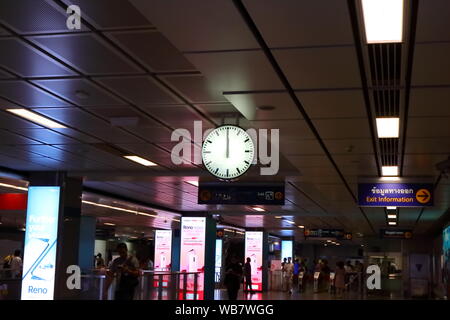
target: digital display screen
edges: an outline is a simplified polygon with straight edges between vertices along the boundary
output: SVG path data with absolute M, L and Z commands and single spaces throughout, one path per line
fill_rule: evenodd
M 22 300 L 54 300 L 55 271 L 58 227 L 58 220 L 60 197 L 60 187 L 32 187 L 28 188 L 28 197 L 25 240 L 21 297 Z
M 180 272 L 200 272 L 198 279 L 197 287 L 198 299 L 203 299 L 204 277 L 205 241 L 206 223 L 206 218 L 202 217 L 182 217 L 181 226 Z M 194 285 L 194 274 L 188 276 L 187 287 L 187 299 L 193 299 Z
M 252 285 L 252 289 L 256 291 L 262 291 L 262 280 L 263 258 L 263 232 L 258 231 L 254 232 L 245 232 L 245 260 L 250 257 L 251 273 Z
M 444 229 L 443 234 L 443 277 L 444 282 L 447 286 L 450 285 L 450 226 L 449 226 Z
M 289 240 L 283 240 L 281 243 L 281 259 L 283 262 L 285 257 L 286 259 L 291 258 L 292 261 L 293 259 L 293 241 Z
M 222 239 L 216 239 L 215 261 L 215 281 L 216 283 L 220 282 L 220 278 L 222 263 Z
M 170 230 L 155 230 L 155 242 L 154 271 L 171 271 L 171 259 L 172 231 Z

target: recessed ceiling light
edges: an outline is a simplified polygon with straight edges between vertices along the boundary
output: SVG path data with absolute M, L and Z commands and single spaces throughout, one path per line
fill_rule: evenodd
M 262 106 L 258 106 L 257 108 L 258 110 L 267 111 L 271 111 L 275 109 L 275 107 L 270 105 L 264 105 Z
M 393 214 L 389 214 L 387 215 L 388 219 L 396 219 L 397 217 L 397 215 Z
M 28 188 L 24 187 L 21 187 L 13 185 L 2 183 L 0 183 L 0 187 L 4 187 L 18 190 L 24 191 L 28 191 Z
M 185 181 L 185 182 L 195 186 L 198 187 L 199 186 L 199 182 L 196 180 L 192 180 L 188 181 Z
M 140 164 L 144 166 L 156 166 L 158 165 L 150 161 L 145 159 L 138 156 L 130 155 L 126 156 L 123 157 L 129 160 L 133 161 Z
M 362 6 L 364 21 L 365 31 L 367 43 L 395 43 L 402 42 L 403 38 L 403 0 L 362 0 Z
M 104 225 L 113 226 L 117 225 L 116 224 L 112 223 L 104 223 Z
M 388 206 L 387 208 L 386 206 L 387 210 L 395 210 L 398 208 L 395 206 Z
M 280 216 L 275 216 L 274 218 L 278 219 L 282 219 L 284 217 Z
M 400 177 L 381 177 L 380 179 L 383 181 L 399 181 L 401 180 Z
M 291 224 L 295 224 L 295 222 L 294 221 L 286 220 L 286 222 Z
M 376 119 L 378 138 L 398 138 L 399 136 L 399 118 L 376 118 Z
M 391 225 L 397 225 L 397 222 L 393 221 L 389 221 L 388 224 Z
M 252 207 L 252 209 L 259 212 L 263 212 L 267 210 L 264 209 L 259 207 Z
M 66 128 L 65 126 L 61 124 L 49 119 L 42 116 L 36 113 L 30 111 L 26 109 L 7 109 L 8 112 L 15 114 L 19 116 L 28 120 L 49 128 Z
M 325 240 L 328 242 L 333 242 L 330 240 Z
M 298 228 L 304 229 L 305 227 L 303 225 L 299 225 Z
M 383 166 L 382 169 L 382 175 L 385 176 L 397 176 L 398 174 L 398 166 Z

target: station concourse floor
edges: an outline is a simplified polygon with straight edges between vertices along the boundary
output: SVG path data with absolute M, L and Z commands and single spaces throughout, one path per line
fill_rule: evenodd
M 353 292 L 348 292 L 343 294 L 342 298 L 338 298 L 335 294 L 331 294 L 328 292 L 323 292 L 315 293 L 311 290 L 307 290 L 301 293 L 297 292 L 290 294 L 288 292 L 278 291 L 270 291 L 259 293 L 250 294 L 248 293 L 244 293 L 241 289 L 238 294 L 238 300 L 256 300 L 254 301 L 263 300 L 404 300 L 403 297 L 393 295 L 389 296 L 371 296 L 373 295 L 366 296 Z M 225 289 L 215 289 L 215 300 L 227 300 L 228 298 L 227 293 Z

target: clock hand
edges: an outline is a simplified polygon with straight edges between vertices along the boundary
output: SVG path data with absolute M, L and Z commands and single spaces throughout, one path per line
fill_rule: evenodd
M 226 142 L 227 140 L 226 149 L 226 158 L 229 158 L 229 131 L 227 128 Z

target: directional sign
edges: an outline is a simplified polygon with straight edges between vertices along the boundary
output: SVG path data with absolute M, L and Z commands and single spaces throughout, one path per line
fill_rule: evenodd
M 225 204 L 236 205 L 240 204 L 253 205 L 284 205 L 285 201 L 285 191 L 284 184 L 269 184 L 265 185 L 257 184 L 244 184 L 222 183 L 200 183 L 198 190 L 198 204 Z
M 381 238 L 398 239 L 411 239 L 412 237 L 412 230 L 406 229 L 381 229 L 380 232 L 380 236 Z
M 304 234 L 305 238 L 331 238 L 342 239 L 344 236 L 344 230 L 340 229 L 305 229 Z
M 433 184 L 392 183 L 363 183 L 358 185 L 358 201 L 360 206 L 375 207 L 385 207 L 389 206 L 404 207 L 416 207 L 433 206 L 433 196 L 432 192 L 433 188 Z

